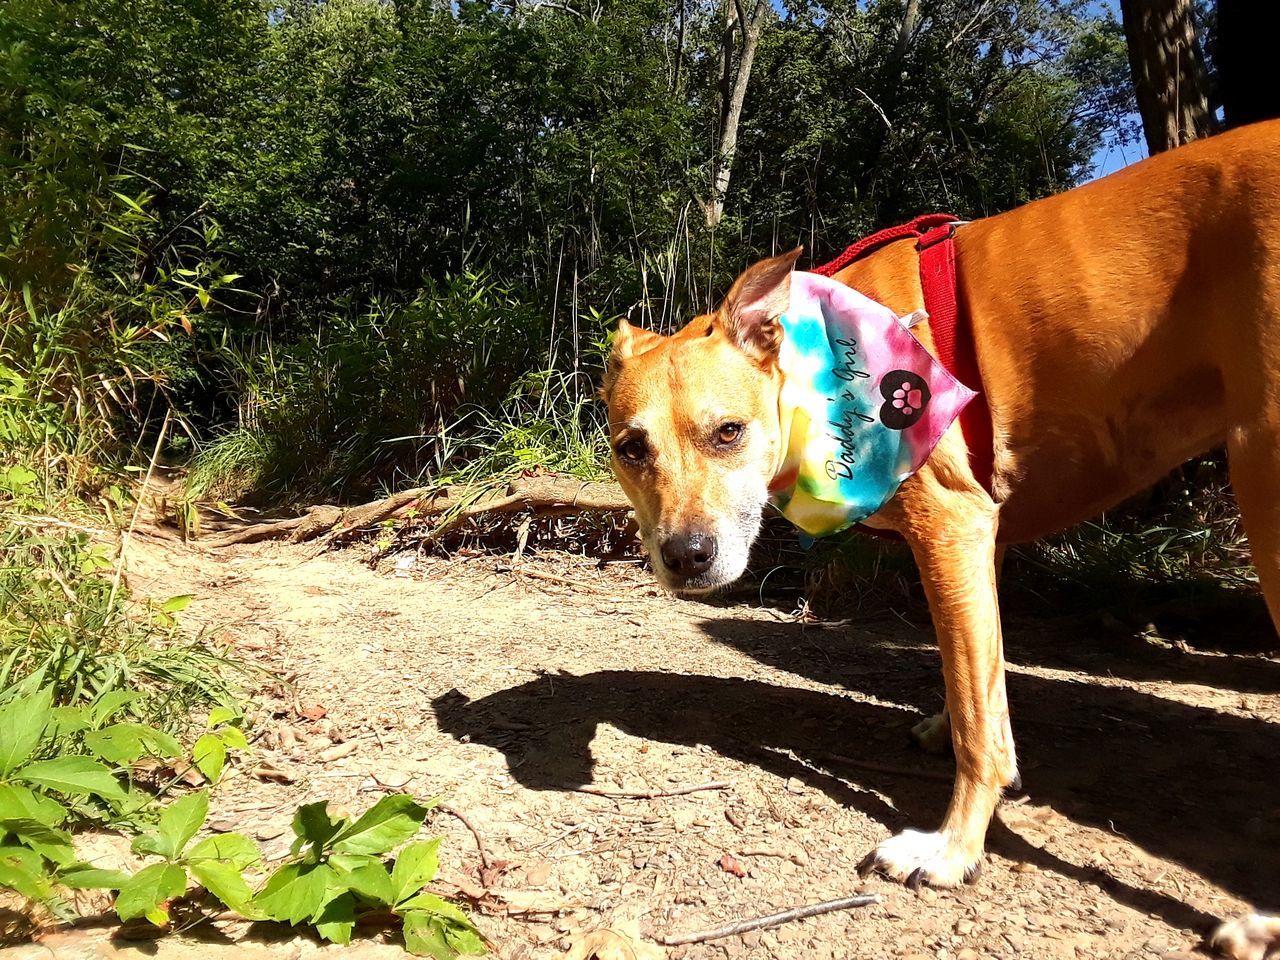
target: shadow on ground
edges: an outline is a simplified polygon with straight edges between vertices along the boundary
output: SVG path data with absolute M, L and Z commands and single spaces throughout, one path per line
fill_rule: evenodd
M 531 789 L 568 790 L 591 782 L 594 765 L 590 745 L 598 725 L 606 722 L 639 737 L 676 744 L 702 745 L 785 778 L 795 777 L 894 830 L 936 825 L 949 799 L 950 761 L 912 751 L 906 743 L 909 726 L 941 703 L 936 654 L 923 630 L 917 642 L 858 631 L 817 631 L 795 624 L 726 619 L 702 624 L 712 639 L 781 669 L 851 691 L 861 698 L 742 679 L 639 671 L 602 671 L 582 676 L 549 675 L 472 702 L 454 690 L 433 702 L 441 730 L 501 749 L 516 779 Z M 1061 679 L 1013 673 L 1008 683 L 1025 788 L 1035 802 L 1047 804 L 1075 821 L 1118 833 L 1152 854 L 1177 861 L 1243 898 L 1267 907 L 1280 899 L 1273 852 L 1280 848 L 1280 816 L 1273 789 L 1274 772 L 1280 762 L 1280 726 L 1125 688 L 1092 683 L 1086 674 Z M 1004 856 L 1101 886 L 1116 900 L 1180 926 L 1201 927 L 1212 919 L 1164 894 L 1127 886 L 1099 870 L 1066 863 L 995 824 L 988 847 Z M 1009 638 L 1010 660 L 1106 675 L 1099 662 L 1067 651 L 1066 637 L 1015 635 Z M 1200 682 L 1236 689 L 1278 689 L 1280 673 L 1275 663 L 1255 659 L 1247 666 L 1206 655 Z M 1120 676 L 1161 677 L 1190 668 L 1130 649 L 1111 662 Z M 876 770 L 876 766 L 918 769 L 923 776 Z

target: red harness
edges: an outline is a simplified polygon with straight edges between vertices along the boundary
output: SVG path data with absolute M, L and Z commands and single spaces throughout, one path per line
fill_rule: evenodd
M 969 451 L 971 468 L 976 479 L 990 492 L 994 453 L 990 411 L 984 394 L 971 331 L 960 315 L 958 307 L 954 237 L 956 218 L 948 214 L 932 214 L 918 217 L 908 223 L 885 229 L 852 244 L 831 262 L 813 269 L 814 273 L 829 277 L 869 253 L 897 240 L 914 238 L 919 256 L 920 282 L 937 358 L 959 381 L 978 393 L 960 414 L 960 426 Z

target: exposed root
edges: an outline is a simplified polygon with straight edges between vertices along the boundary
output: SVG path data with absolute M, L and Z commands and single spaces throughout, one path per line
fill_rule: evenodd
M 301 517 L 253 524 L 208 542 L 213 548 L 283 538 L 295 543 L 325 538 L 326 545 L 340 542 L 389 519 L 410 515 L 442 518 L 427 538 L 434 541 L 471 518 L 483 515 L 528 511 L 541 516 L 622 512 L 632 509 L 620 487 L 614 482 L 583 481 L 571 476 L 551 475 L 518 478 L 505 486 L 473 486 L 459 485 L 413 488 L 373 502 L 347 508 L 330 505 L 313 506 Z

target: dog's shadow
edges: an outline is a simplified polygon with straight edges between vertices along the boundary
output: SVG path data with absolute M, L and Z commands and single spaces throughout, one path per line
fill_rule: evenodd
M 879 703 L 748 680 L 647 671 L 603 671 L 582 676 L 550 675 L 475 701 L 452 691 L 433 703 L 440 729 L 504 751 L 514 777 L 532 789 L 567 790 L 592 782 L 594 763 L 589 744 L 604 721 L 641 738 L 685 745 L 706 744 L 721 754 L 821 789 L 838 802 L 860 810 L 892 830 L 936 825 L 948 801 L 951 760 L 911 752 L 905 735 L 920 713 L 888 703 L 908 704 L 927 714 L 939 708 L 940 688 L 936 654 L 923 631 L 917 645 L 855 632 L 807 631 L 799 625 L 720 619 L 702 625 L 715 640 L 793 672 L 875 697 Z M 1008 682 L 1024 785 L 1034 799 L 1081 823 L 1114 831 L 1152 854 L 1178 861 L 1252 903 L 1272 905 L 1280 891 L 1273 865 L 1280 838 L 1272 784 L 1280 753 L 1280 726 L 1114 686 L 1013 673 Z M 1093 869 L 1073 865 L 1029 844 L 996 823 L 987 846 L 1006 857 L 1104 886 L 1114 898 L 1180 926 L 1203 926 L 1213 919 L 1164 894 L 1125 885 Z M 935 781 L 861 766 L 918 767 L 944 775 Z

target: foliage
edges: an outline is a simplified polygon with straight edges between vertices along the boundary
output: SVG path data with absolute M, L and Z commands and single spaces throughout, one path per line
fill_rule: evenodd
M 1256 589 L 1256 574 L 1251 566 L 1247 541 L 1226 479 L 1225 458 L 1221 452 L 1186 465 L 1149 493 L 1092 522 L 1082 524 L 1062 534 L 1016 550 L 1014 558 L 1020 580 L 1043 589 L 1074 591 L 1096 603 L 1132 604 L 1136 602 L 1235 594 L 1237 598 Z
M 71 914 L 57 887 L 121 886 L 125 878 L 117 872 L 97 870 L 77 860 L 69 827 L 88 820 L 124 826 L 138 822 L 152 804 L 152 796 L 132 785 L 122 771 L 146 756 L 168 761 L 181 755 L 181 744 L 162 729 L 128 719 L 130 709 L 144 694 L 117 688 L 81 706 L 57 705 L 53 686 L 44 684 L 42 673 L 33 674 L 21 683 L 7 686 L 0 714 L 0 883 L 29 899 L 45 903 L 64 919 Z
M 192 881 L 244 918 L 312 924 L 323 939 L 350 943 L 358 912 L 386 909 L 402 923 L 406 945 L 412 953 L 442 958 L 485 952 L 482 938 L 459 908 L 421 889 L 436 875 L 439 839 L 411 842 L 429 809 L 403 794 L 384 797 L 357 819 L 330 816 L 325 802 L 300 806 L 292 822 L 296 838 L 290 858 L 274 869 L 255 893 L 245 873 L 263 864 L 257 845 L 241 833 L 219 833 L 195 840 L 208 815 L 208 789 L 181 795 L 152 814 L 153 799 L 127 782 L 128 766 L 147 756 L 170 760 L 182 753 L 178 742 L 158 728 L 120 718 L 131 702 L 143 695 L 116 690 L 91 705 L 54 707 L 54 688 L 30 680 L 10 688 L 0 711 L 0 885 L 51 907 L 58 917 L 71 918 L 62 889 L 115 890 L 115 910 L 122 922 L 143 918 L 159 927 L 170 924 L 170 902 L 185 897 Z M 131 846 L 137 855 L 158 858 L 130 874 L 78 861 L 68 827 L 87 816 L 118 827 L 150 818 L 151 826 L 138 833 Z M 247 746 L 230 710 L 210 715 L 211 732 L 197 741 L 194 763 L 214 782 L 222 769 L 201 763 L 201 744 L 210 738 L 242 749 Z M 399 847 L 400 851 L 389 868 L 383 858 Z
M 126 446 L 174 405 L 184 425 L 172 452 L 204 447 L 196 484 L 216 497 L 252 490 L 269 497 L 358 496 L 400 477 L 457 470 L 442 452 L 469 423 L 486 432 L 531 369 L 573 377 L 572 404 L 584 398 L 604 320 L 622 314 L 664 328 L 706 306 L 745 260 L 802 239 L 819 259 L 870 227 L 940 206 L 966 216 L 996 211 L 1080 180 L 1100 133 L 1128 103 L 1118 28 L 1079 0 L 999 0 L 980 9 L 952 0 L 929 2 L 898 53 L 901 0 L 816 6 L 795 0 L 767 24 L 747 101 L 726 216 L 713 232 L 704 217 L 722 105 L 717 70 L 725 3 L 647 0 L 555 4 L 225 0 L 180 6 L 155 0 L 11 0 L 0 16 L 0 295 L 7 322 L 0 379 L 36 433 L 51 415 L 67 446 L 81 416 L 112 423 Z
M 460 407 L 497 396 L 538 358 L 537 319 L 510 291 L 486 274 L 467 273 L 436 283 L 428 281 L 411 300 L 394 305 L 376 299 L 363 311 L 336 314 L 305 336 L 284 345 L 265 339 L 254 342 L 259 349 L 250 354 L 243 345 L 223 347 L 226 390 L 240 398 L 234 426 L 209 443 L 192 461 L 191 492 L 229 500 L 254 489 L 278 498 L 331 497 L 365 489 L 396 467 L 411 476 L 440 469 L 446 459 L 443 436 Z M 370 411 L 377 411 L 377 430 L 370 430 Z
M 159 603 L 130 601 L 106 548 L 94 544 L 87 533 L 54 525 L 39 517 L 0 512 L 0 689 L 33 675 L 43 676 L 60 704 L 93 704 L 126 690 L 131 692 L 129 713 L 165 726 L 179 726 L 195 706 L 230 702 L 234 693 L 226 677 L 232 664 L 202 638 L 188 639 L 173 617 L 191 598 L 180 595 Z M 0 474 L 0 485 L 35 487 L 40 476 L 20 466 Z

